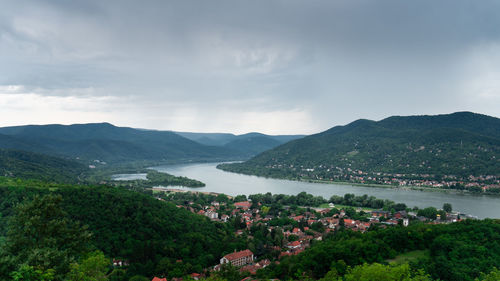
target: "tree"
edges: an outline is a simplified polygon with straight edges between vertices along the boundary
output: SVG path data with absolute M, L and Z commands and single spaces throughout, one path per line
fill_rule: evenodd
M 422 272 L 418 272 L 412 276 L 412 273 L 408 264 L 404 264 L 396 266 L 388 265 L 384 265 L 377 263 L 371 264 L 364 264 L 353 268 L 348 271 L 343 280 L 348 281 L 377 281 L 381 280 L 388 281 L 397 281 L 401 280 L 408 281 L 430 281 L 431 279 L 426 275 Z
M 238 195 L 234 198 L 234 202 L 248 201 L 247 200 L 247 199 L 246 195 Z
M 136 275 L 132 277 L 128 280 L 131 281 L 148 281 L 151 279 L 148 279 L 148 278 L 141 275 Z
M 481 273 L 480 277 L 475 279 L 477 281 L 496 281 L 500 280 L 500 270 L 496 268 L 492 268 L 494 269 L 488 274 Z
M 220 280 L 235 281 L 243 279 L 238 269 L 230 264 L 223 264 L 220 269 L 219 271 L 215 272 L 214 276 L 212 277 L 218 278 L 215 280 Z
M 427 208 L 419 210 L 417 214 L 419 216 L 423 216 L 432 219 L 436 219 L 438 212 L 436 208 L 432 207 L 427 207 Z
M 68 281 L 105 281 L 109 278 L 105 275 L 109 270 L 111 264 L 109 260 L 104 255 L 101 251 L 94 251 L 87 256 L 81 263 L 74 263 L 71 265 L 71 269 L 68 275 Z
M 80 254 L 87 250 L 91 235 L 86 226 L 82 227 L 79 223 L 70 221 L 61 207 L 62 196 L 47 195 L 42 197 L 36 195 L 32 201 L 18 205 L 14 215 L 9 222 L 6 243 L 6 252 L 13 257 L 14 264 L 31 266 L 37 270 L 41 270 L 42 273 L 47 272 L 52 269 L 55 270 L 55 280 L 61 279 L 69 270 L 70 264 L 76 261 Z
M 32 266 L 31 266 L 24 264 L 25 265 L 21 265 L 19 269 L 11 273 L 11 276 L 14 281 L 50 281 L 54 280 L 54 270 L 52 269 L 48 269 L 48 270 L 44 272 L 44 271 L 40 269 L 36 269 Z
M 445 212 L 450 213 L 452 210 L 452 205 L 449 203 L 444 203 L 443 206 L 443 208 L 442 208 Z

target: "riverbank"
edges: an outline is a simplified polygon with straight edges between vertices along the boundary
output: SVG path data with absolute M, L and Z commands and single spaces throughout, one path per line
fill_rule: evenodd
M 223 165 L 219 164 L 216 168 L 223 171 L 237 174 L 260 177 L 265 178 L 303 182 L 313 183 L 328 184 L 343 185 L 365 187 L 370 187 L 391 189 L 398 190 L 410 190 L 430 192 L 436 192 L 454 194 L 481 195 L 485 195 L 500 198 L 500 194 L 496 193 L 484 192 L 472 192 L 468 190 L 453 189 L 449 189 L 426 186 L 412 186 L 408 185 L 402 186 L 389 185 L 385 184 L 365 183 L 342 181 L 332 181 L 312 179 L 302 178 L 287 177 L 271 176 L 266 176 L 248 173 L 232 171 L 232 170 L 223 168 Z
M 316 183 L 329 184 L 334 184 L 355 186 L 368 187 L 383 188 L 399 190 L 412 190 L 432 192 L 439 192 L 455 194 L 467 194 L 488 195 L 500 197 L 498 194 L 489 193 L 485 192 L 483 193 L 479 193 L 471 192 L 466 190 L 450 189 L 446 189 L 433 187 L 419 186 L 398 186 L 379 184 L 371 184 L 351 182 L 339 181 L 326 181 L 318 180 L 300 179 L 296 181 Z
M 125 168 L 110 167 L 97 170 L 86 179 L 93 184 L 106 184 L 130 188 L 149 188 L 157 186 L 162 186 L 166 187 L 173 186 L 178 186 L 196 188 L 204 187 L 205 183 L 188 177 L 176 176 L 163 172 L 159 172 L 150 168 Z

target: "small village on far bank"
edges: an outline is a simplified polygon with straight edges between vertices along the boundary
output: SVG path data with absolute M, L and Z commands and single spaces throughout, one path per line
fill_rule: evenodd
M 448 175 L 444 175 L 440 176 L 429 173 L 418 174 L 412 173 L 401 173 L 371 172 L 358 169 L 345 168 L 326 165 L 307 167 L 302 166 L 298 167 L 294 167 L 294 165 L 287 166 L 282 164 L 275 164 L 264 167 L 270 170 L 286 171 L 291 174 L 297 175 L 298 179 L 325 182 L 343 182 L 366 185 L 378 185 L 396 187 L 408 187 L 440 189 L 458 190 L 477 193 L 500 194 L 500 177 L 497 175 L 470 175 L 466 176 Z
M 416 208 L 410 209 L 405 204 L 363 196 L 356 196 L 348 193 L 344 197 L 334 196 L 328 201 L 321 197 L 315 197 L 304 192 L 300 193 L 296 196 L 264 194 L 257 194 L 248 196 L 240 195 L 234 197 L 212 192 L 194 192 L 178 189 L 154 188 L 153 193 L 158 200 L 174 203 L 178 208 L 183 208 L 193 213 L 204 216 L 213 221 L 230 224 L 234 227 L 235 235 L 240 237 L 247 241 L 247 248 L 232 252 L 220 257 L 220 263 L 206 269 L 202 272 L 191 273 L 190 278 L 196 280 L 208 276 L 211 272 L 220 270 L 228 265 L 237 268 L 241 274 L 249 276 L 243 280 L 251 280 L 258 270 L 266 267 L 273 263 L 279 264 L 282 257 L 296 255 L 302 252 L 312 244 L 337 231 L 348 230 L 359 232 L 365 232 L 371 229 L 393 227 L 404 227 L 414 223 L 442 224 L 456 222 L 461 220 L 475 218 L 469 215 L 453 212 L 451 204 L 444 204 L 442 211 L 432 207 L 421 209 Z M 152 281 L 163 281 L 167 278 L 155 277 Z

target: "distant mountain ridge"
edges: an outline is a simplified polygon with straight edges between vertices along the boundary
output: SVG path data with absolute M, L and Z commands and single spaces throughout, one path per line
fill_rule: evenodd
M 298 139 L 304 137 L 304 135 L 270 135 L 254 132 L 240 135 L 236 135 L 227 133 L 203 133 L 181 132 L 176 132 L 177 134 L 202 144 L 223 147 L 240 153 L 244 156 L 253 156 L 265 151 L 273 148 L 292 140 Z
M 239 156 L 234 152 L 225 150 L 221 148 L 203 145 L 168 131 L 141 130 L 125 127 L 119 127 L 106 123 L 92 123 L 90 124 L 60 125 L 33 125 L 8 127 L 0 128 L 0 148 L 6 148 L 23 150 L 84 160 L 99 160 L 112 163 L 128 161 L 141 161 L 145 160 L 156 161 L 220 159 L 233 158 Z
M 243 163 L 225 165 L 221 168 L 229 171 L 275 177 L 300 177 L 306 175 L 318 178 L 328 178 L 342 171 L 419 174 L 476 176 L 481 175 L 500 175 L 500 119 L 470 112 L 456 112 L 458 113 L 430 116 L 394 116 L 378 121 L 360 119 L 344 126 L 336 126 L 324 132 L 289 142 L 259 155 Z
M 246 159 L 268 149 L 273 148 L 287 141 L 302 136 L 270 136 L 258 133 L 252 133 L 238 136 L 230 134 L 178 133 L 167 131 L 149 130 L 115 126 L 108 123 L 90 123 L 85 124 L 61 125 L 57 124 L 16 126 L 0 128 L 0 149 L 13 149 L 33 152 L 85 161 L 99 160 L 109 163 L 118 163 L 138 161 L 174 162 L 185 161 L 221 161 Z

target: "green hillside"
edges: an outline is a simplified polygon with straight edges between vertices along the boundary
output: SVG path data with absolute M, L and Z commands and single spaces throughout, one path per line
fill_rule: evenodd
M 34 153 L 22 151 L 0 149 L 0 175 L 3 176 L 27 179 L 33 179 L 52 182 L 74 183 L 78 182 L 78 177 L 84 172 L 88 170 L 85 166 L 75 161 Z
M 321 133 L 287 143 L 257 156 L 244 163 L 221 165 L 222 169 L 235 172 L 285 178 L 342 179 L 349 179 L 356 174 L 403 174 L 410 176 L 433 175 L 437 177 L 448 175 L 463 177 L 486 175 L 500 176 L 500 119 L 468 112 L 460 112 L 446 115 L 428 116 L 392 117 L 380 121 L 358 120 L 345 126 L 338 126 Z
M 36 196 L 54 195 L 62 197 L 61 206 L 71 221 L 77 221 L 87 226 L 92 235 L 90 241 L 90 247 L 103 251 L 107 257 L 124 259 L 131 263 L 126 273 L 128 277 L 119 280 L 125 280 L 137 274 L 148 276 L 167 272 L 173 275 L 181 275 L 193 272 L 200 272 L 205 268 L 218 262 L 218 258 L 225 252 L 231 252 L 237 245 L 237 240 L 228 226 L 210 221 L 207 217 L 193 214 L 182 208 L 178 208 L 173 204 L 160 201 L 151 196 L 118 188 L 106 187 L 65 186 L 55 185 L 51 188 L 30 187 L 29 183 L 21 183 L 16 186 L 0 187 L 0 212 L 2 216 L 0 222 L 0 260 L 2 260 L 2 246 L 1 239 L 7 232 L 7 221 L 14 213 L 13 206 L 19 203 L 28 201 Z M 8 270 L 9 264 L 1 264 L 0 269 L 0 279 L 5 280 L 1 274 Z M 55 245 L 59 247 L 64 245 Z
M 36 125 L 9 127 L 0 128 L 0 148 L 7 148 L 25 150 L 41 153 L 63 156 L 88 161 L 99 160 L 111 163 L 138 161 L 160 161 L 167 162 L 197 160 L 210 160 L 233 159 L 238 158 L 237 153 L 223 148 L 203 145 L 168 131 L 142 130 L 124 127 L 117 127 L 107 123 L 100 123 L 96 124 L 56 125 Z

